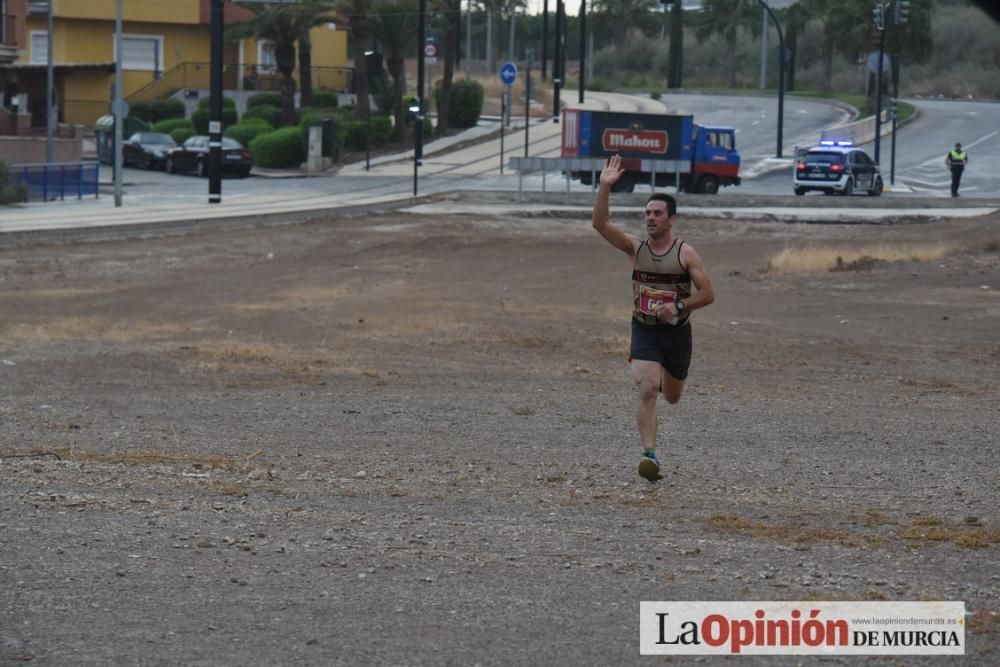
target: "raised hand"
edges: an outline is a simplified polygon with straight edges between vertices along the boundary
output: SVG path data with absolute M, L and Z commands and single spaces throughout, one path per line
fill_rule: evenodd
M 605 160 L 603 166 L 600 176 L 600 185 L 610 189 L 619 179 L 625 170 L 621 167 L 622 161 L 620 155 L 615 155 L 610 158 Z

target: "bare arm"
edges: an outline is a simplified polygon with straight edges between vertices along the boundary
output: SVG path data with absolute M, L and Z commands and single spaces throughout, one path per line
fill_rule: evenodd
M 594 228 L 609 244 L 633 257 L 639 241 L 609 222 L 609 198 L 611 189 L 625 171 L 621 166 L 621 157 L 616 155 L 604 161 L 604 166 L 600 175 L 600 182 L 592 213 L 592 224 Z

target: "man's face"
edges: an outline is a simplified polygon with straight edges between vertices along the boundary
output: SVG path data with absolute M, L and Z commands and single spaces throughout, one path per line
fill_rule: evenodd
M 644 211 L 646 228 L 648 236 L 655 239 L 663 236 L 668 233 L 674 223 L 674 218 L 669 216 L 666 202 L 657 200 L 654 200 L 647 203 Z

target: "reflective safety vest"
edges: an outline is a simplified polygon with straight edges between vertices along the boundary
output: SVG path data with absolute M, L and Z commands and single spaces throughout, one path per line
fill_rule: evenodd
M 967 154 L 965 151 L 961 151 L 951 150 L 949 153 L 950 164 L 953 166 L 964 166 L 967 159 Z

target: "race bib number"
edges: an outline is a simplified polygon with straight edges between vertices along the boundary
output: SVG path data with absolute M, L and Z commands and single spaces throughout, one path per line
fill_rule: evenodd
M 663 305 L 675 303 L 676 295 L 674 292 L 656 289 L 644 285 L 640 285 L 639 296 L 639 310 L 643 313 L 652 316 L 656 316 L 656 309 Z

